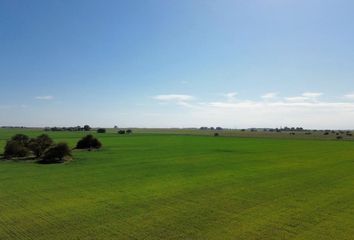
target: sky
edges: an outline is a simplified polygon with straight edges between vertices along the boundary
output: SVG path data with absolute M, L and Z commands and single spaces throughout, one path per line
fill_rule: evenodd
M 0 0 L 0 125 L 23 126 L 73 126 L 87 124 L 98 127 L 183 127 L 218 126 L 229 128 L 270 127 L 298 127 L 324 129 L 354 129 L 354 1 L 350 0 L 135 0 L 128 1 L 110 0 L 38 1 Z

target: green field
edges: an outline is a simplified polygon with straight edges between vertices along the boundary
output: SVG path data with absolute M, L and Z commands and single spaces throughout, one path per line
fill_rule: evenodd
M 109 133 L 97 135 L 104 147 L 98 151 L 73 151 L 74 160 L 63 164 L 43 165 L 30 162 L 0 161 L 0 239 L 196 239 L 332 239 L 354 239 L 354 141 L 349 141 L 269 138 L 219 137 L 166 134 L 137 133 L 129 136 Z M 40 134 L 40 130 L 12 130 L 0 129 L 0 148 L 2 152 L 6 140 L 18 131 L 35 137 Z M 85 133 L 58 132 L 49 134 L 57 141 L 67 141 L 73 148 L 77 140 Z

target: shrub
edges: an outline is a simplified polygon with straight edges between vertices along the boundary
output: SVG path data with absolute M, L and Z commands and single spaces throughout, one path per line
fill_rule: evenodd
M 131 134 L 133 132 L 131 131 L 133 130 L 130 129 L 126 130 L 127 135 L 128 134 Z
M 4 154 L 4 158 L 9 159 L 13 158 L 14 157 L 25 157 L 29 155 L 30 153 L 29 149 L 25 146 L 23 145 L 21 141 L 9 140 L 6 144 Z
M 68 159 L 71 155 L 71 151 L 69 147 L 66 143 L 59 143 L 50 148 L 45 152 L 41 161 L 39 162 L 42 163 L 48 163 L 46 164 L 53 163 L 61 163 Z
M 53 140 L 47 135 L 46 134 L 42 134 L 36 138 L 31 139 L 29 142 L 28 146 L 29 148 L 37 158 L 43 155 L 44 152 L 53 144 Z
M 120 130 L 119 129 L 118 134 L 125 134 L 127 132 L 124 130 Z
M 92 135 L 87 135 L 79 141 L 78 142 L 76 146 L 77 149 L 93 149 L 91 148 L 98 149 L 102 147 L 102 146 L 101 142 L 96 138 Z
M 98 128 L 100 129 L 97 129 L 97 133 L 106 133 L 106 129 L 102 128 Z
M 337 136 L 336 139 L 339 140 L 343 139 L 343 137 L 341 136 Z
M 219 136 L 219 133 L 214 133 L 215 138 L 216 137 Z
M 11 139 L 11 140 L 16 142 L 23 146 L 27 146 L 29 142 L 30 138 L 26 135 L 22 134 L 18 134 L 14 135 Z

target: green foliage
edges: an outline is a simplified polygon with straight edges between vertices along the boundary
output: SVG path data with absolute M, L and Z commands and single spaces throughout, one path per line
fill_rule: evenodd
M 4 158 L 9 159 L 16 157 L 25 157 L 29 155 L 30 153 L 29 149 L 25 146 L 24 146 L 23 142 L 14 140 L 11 140 L 7 141 L 4 152 Z
M 59 143 L 49 148 L 44 154 L 40 163 L 47 163 L 45 164 L 54 163 L 60 163 L 64 162 L 67 158 L 71 156 L 71 150 L 67 144 L 68 143 Z
M 16 134 L 9 140 L 7 142 L 5 146 L 4 152 L 3 154 L 6 159 L 10 159 L 16 157 L 25 157 L 29 155 L 30 154 L 30 150 L 28 148 L 29 141 L 29 137 L 27 135 L 21 134 Z
M 25 147 L 28 146 L 29 141 L 30 139 L 27 135 L 23 134 L 18 134 L 14 135 L 11 139 L 11 140 L 16 142 Z
M 43 134 L 39 136 L 30 140 L 28 146 L 29 148 L 37 158 L 38 158 L 43 155 L 44 152 L 53 144 L 53 140 L 46 134 Z
M 92 128 L 88 125 L 85 125 L 83 128 L 84 131 L 90 131 L 91 129 Z
M 92 135 L 88 135 L 86 136 L 77 142 L 76 147 L 78 149 L 98 149 L 102 147 L 102 145 L 100 141 Z
M 118 134 L 125 134 L 127 132 L 124 130 L 120 130 L 119 129 Z
M 98 128 L 100 129 L 97 129 L 97 133 L 106 133 L 106 129 L 102 128 Z

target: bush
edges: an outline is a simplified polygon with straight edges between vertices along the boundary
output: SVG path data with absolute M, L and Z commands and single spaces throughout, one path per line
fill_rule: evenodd
M 214 133 L 215 138 L 216 137 L 219 136 L 219 133 Z
M 29 155 L 30 153 L 29 149 L 25 146 L 23 145 L 21 141 L 9 140 L 6 144 L 4 154 L 4 158 L 9 159 L 13 158 L 14 157 L 25 157 Z
M 126 130 L 127 135 L 128 134 L 131 134 L 133 132 L 131 131 L 133 130 L 130 129 Z
M 27 135 L 21 134 L 18 134 L 14 135 L 11 139 L 11 140 L 16 142 L 23 146 L 27 147 L 30 139 Z
M 46 134 L 42 134 L 36 138 L 31 139 L 29 142 L 28 146 L 29 148 L 37 158 L 43 155 L 44 152 L 53 144 L 53 140 L 47 135 Z
M 120 130 L 119 129 L 118 134 L 125 134 L 127 132 L 124 130 Z
M 71 151 L 69 147 L 66 143 L 59 143 L 50 148 L 45 152 L 41 161 L 39 162 L 42 163 L 48 163 L 46 164 L 53 163 L 61 163 L 68 159 L 71 155 Z
M 339 140 L 343 139 L 343 137 L 341 136 L 337 136 L 336 139 Z
M 97 133 L 106 133 L 106 129 L 102 128 L 98 128 L 100 129 L 97 129 Z
M 79 141 L 78 142 L 76 146 L 77 149 L 93 149 L 91 148 L 98 149 L 102 147 L 102 146 L 101 142 L 96 138 L 92 135 L 87 135 Z

